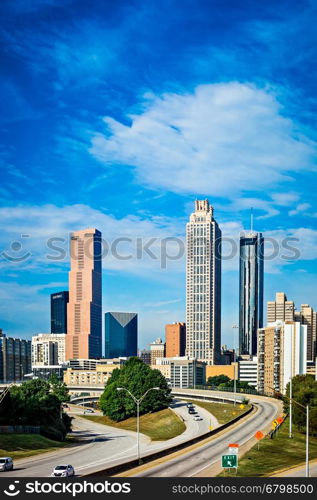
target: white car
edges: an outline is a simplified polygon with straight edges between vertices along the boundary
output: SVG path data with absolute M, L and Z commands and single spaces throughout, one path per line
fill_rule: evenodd
M 75 475 L 75 471 L 72 465 L 59 465 L 55 467 L 51 475 L 51 476 L 58 477 L 66 477 L 73 476 Z
M 11 457 L 1 457 L 0 460 L 0 471 L 13 470 L 13 461 Z
M 84 412 L 84 414 L 91 413 L 95 413 L 94 410 L 90 409 L 85 409 Z
M 194 415 L 194 420 L 196 421 L 200 421 L 204 419 L 200 416 L 198 415 L 197 415 L 195 417 Z

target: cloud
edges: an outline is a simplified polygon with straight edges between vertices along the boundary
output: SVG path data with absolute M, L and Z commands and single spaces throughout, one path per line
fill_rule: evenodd
M 293 216 L 304 212 L 310 208 L 311 208 L 311 205 L 308 203 L 300 203 L 302 204 L 298 204 L 295 209 L 289 211 L 288 214 L 289 216 Z
M 225 197 L 247 192 L 269 190 L 284 182 L 290 183 L 296 171 L 316 168 L 313 158 L 317 145 L 299 133 L 295 124 L 283 115 L 283 111 L 272 92 L 266 89 L 259 89 L 252 84 L 231 83 L 199 85 L 192 94 L 165 94 L 158 96 L 151 94 L 145 95 L 138 112 L 127 116 L 131 123 L 126 125 L 108 116 L 104 118 L 106 133 L 96 133 L 92 140 L 90 153 L 108 168 L 113 165 L 132 167 L 139 182 L 153 188 L 169 190 L 178 193 L 191 193 Z

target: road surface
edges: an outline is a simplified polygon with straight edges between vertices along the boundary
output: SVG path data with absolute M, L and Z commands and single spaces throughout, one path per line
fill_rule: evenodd
M 13 471 L 2 472 L 1 477 L 49 477 L 56 464 L 72 464 L 77 475 L 87 474 L 137 458 L 137 446 L 136 433 L 134 432 L 103 425 L 79 417 L 84 411 L 80 408 L 72 407 L 69 411 L 74 417 L 73 425 L 74 429 L 73 435 L 81 441 L 70 447 L 15 461 L 15 467 Z M 190 439 L 207 432 L 211 421 L 214 427 L 219 425 L 216 419 L 210 420 L 210 413 L 199 407 L 199 414 L 203 417 L 203 421 L 196 421 L 189 415 L 185 402 L 173 402 L 172 409 L 183 418 L 186 426 L 185 432 L 175 438 L 165 441 L 152 441 L 146 436 L 140 433 L 140 444 L 141 456 L 153 452 L 158 451 Z
M 187 477 L 198 476 L 209 477 L 212 475 L 209 471 L 213 464 L 220 463 L 221 455 L 228 453 L 228 447 L 229 443 L 238 443 L 240 446 L 247 442 L 253 445 L 255 432 L 259 430 L 266 431 L 270 429 L 271 423 L 280 413 L 280 403 L 276 400 L 251 397 L 252 401 L 258 408 L 257 412 L 253 415 L 245 422 L 236 425 L 220 436 L 205 444 L 184 453 L 180 452 L 179 456 L 175 458 L 166 460 L 165 462 L 153 467 L 149 464 L 143 467 L 143 470 L 130 474 L 136 477 Z

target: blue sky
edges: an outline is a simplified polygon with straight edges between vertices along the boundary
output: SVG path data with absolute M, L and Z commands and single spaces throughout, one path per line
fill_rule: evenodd
M 68 258 L 67 239 L 70 231 L 92 226 L 98 227 L 109 244 L 119 237 L 131 238 L 132 243 L 120 242 L 121 254 L 133 254 L 130 260 L 105 257 L 103 275 L 103 309 L 139 312 L 140 348 L 164 333 L 164 324 L 185 319 L 185 259 L 169 260 L 165 270 L 160 263 L 161 241 L 171 237 L 184 238 L 185 225 L 196 198 L 208 197 L 215 210 L 215 216 L 226 238 L 237 238 L 242 229 L 249 226 L 250 206 L 254 210 L 255 228 L 281 245 L 285 238 L 297 238 L 292 242 L 301 254 L 291 261 L 292 252 L 280 248 L 279 256 L 265 262 L 265 300 L 272 300 L 276 291 L 284 291 L 296 304 L 309 303 L 316 308 L 317 209 L 316 202 L 316 46 L 317 3 L 310 1 L 245 1 L 208 0 L 113 1 L 3 0 L 0 6 L 1 70 L 0 87 L 1 99 L 0 270 L 0 326 L 9 334 L 29 337 L 35 333 L 49 331 L 49 294 L 67 287 Z M 223 294 L 222 343 L 232 344 L 232 323 L 238 322 L 238 262 L 236 256 L 223 262 Z M 60 243 L 66 254 L 62 261 L 47 258 L 55 253 L 47 248 L 47 241 L 53 237 L 64 238 Z M 136 242 L 142 239 L 146 244 L 152 238 L 157 238 L 151 247 L 157 258 L 136 257 Z M 8 261 L 6 255 L 16 258 L 30 252 L 30 257 L 22 261 Z M 169 252 L 178 252 L 174 242 L 169 241 Z M 267 256 L 272 252 L 268 239 Z

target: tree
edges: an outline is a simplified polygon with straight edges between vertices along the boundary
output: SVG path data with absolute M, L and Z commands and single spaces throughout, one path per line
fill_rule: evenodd
M 242 392 L 246 390 L 250 390 L 255 391 L 255 388 L 244 381 L 236 380 L 236 389 Z M 234 388 L 234 380 L 231 380 L 231 378 L 228 382 L 220 384 L 219 387 L 220 388 Z
M 313 434 L 317 434 L 317 382 L 312 375 L 297 375 L 292 378 L 292 395 L 293 399 L 305 407 L 309 404 L 310 408 L 309 414 L 310 420 L 310 430 Z M 300 431 L 304 432 L 306 428 L 306 410 L 295 403 L 292 406 L 293 422 Z M 286 389 L 286 398 L 284 398 L 284 409 L 285 413 L 289 413 L 289 405 L 290 385 L 288 382 Z
M 158 387 L 162 390 L 156 391 L 150 391 L 140 406 L 140 414 L 156 411 L 167 408 L 171 401 L 170 390 L 164 377 L 159 370 L 152 369 L 140 359 L 136 357 L 132 357 L 119 369 L 115 369 L 107 383 L 104 391 L 99 401 L 99 406 L 105 415 L 115 421 L 119 421 L 136 415 L 136 404 L 126 391 L 117 391 L 118 386 L 128 389 L 136 398 L 140 398 L 149 388 Z
M 227 376 L 223 374 L 215 376 L 213 376 L 208 378 L 207 385 L 209 385 L 217 387 L 221 384 L 226 384 L 224 383 L 230 382 L 230 378 Z
M 52 374 L 49 380 L 49 383 L 51 388 L 51 392 L 58 398 L 61 403 L 65 403 L 71 400 L 70 399 L 69 391 L 66 384 L 58 379 L 57 375 L 56 374 Z
M 5 425 L 29 425 L 40 426 L 42 434 L 53 439 L 62 440 L 71 429 L 71 417 L 63 413 L 59 397 L 54 393 L 50 383 L 41 379 L 34 379 L 23 383 L 19 386 L 13 386 L 0 406 L 0 424 Z

